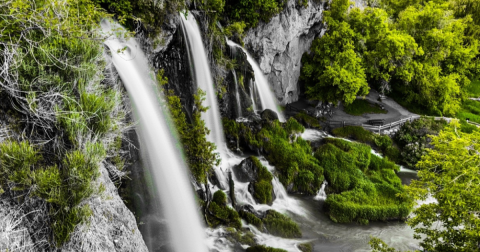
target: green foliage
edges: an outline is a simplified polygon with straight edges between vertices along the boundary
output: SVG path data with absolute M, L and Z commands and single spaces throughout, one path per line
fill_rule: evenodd
M 231 20 L 235 22 L 245 22 L 248 28 L 255 27 L 261 21 L 267 22 L 276 14 L 283 10 L 284 6 L 286 2 L 282 0 L 265 0 L 261 1 L 247 0 L 227 0 L 225 4 L 226 8 L 225 11 Z
M 383 109 L 377 104 L 373 104 L 366 100 L 360 99 L 355 99 L 351 104 L 347 105 L 345 105 L 344 110 L 347 114 L 358 116 L 365 114 L 385 114 L 388 112 L 387 111 Z
M 332 132 L 335 136 L 340 137 L 352 139 L 363 143 L 367 143 L 369 144 L 373 143 L 375 138 L 373 133 L 367 130 L 360 126 L 347 126 L 343 127 L 332 130 Z
M 332 193 L 328 195 L 326 202 L 326 208 L 331 219 L 341 223 L 356 221 L 363 224 L 368 224 L 369 221 L 376 220 L 382 220 L 404 218 L 409 214 L 411 207 L 410 200 L 396 196 L 404 191 L 400 179 L 396 176 L 395 171 L 399 169 L 394 163 L 390 162 L 387 158 L 383 159 L 371 154 L 368 146 L 358 143 L 353 143 L 337 139 L 326 139 L 326 144 L 322 146 L 316 151 L 315 156 L 325 168 L 325 177 L 329 184 L 329 189 Z
M 258 169 L 257 174 L 257 179 L 253 182 L 254 193 L 252 196 L 256 199 L 258 203 L 263 204 L 271 204 L 273 201 L 272 195 L 273 193 L 273 188 L 272 181 L 273 177 L 266 167 L 261 164 L 257 157 L 251 156 L 251 158 L 255 165 Z
M 0 180 L 2 187 L 6 188 L 9 181 L 15 183 L 15 189 L 25 189 L 30 187 L 34 182 L 32 176 L 32 171 L 37 163 L 41 159 L 41 155 L 39 155 L 37 150 L 27 142 L 19 142 L 21 143 L 7 141 L 0 145 Z
M 264 219 L 263 217 L 263 222 L 268 232 L 273 235 L 282 237 L 287 238 L 297 238 L 301 237 L 301 232 L 297 224 L 292 220 L 288 217 L 284 215 L 273 210 L 268 210 Z
M 287 186 L 293 183 L 293 190 L 312 195 L 316 195 L 323 181 L 323 168 L 318 165 L 318 161 L 311 155 L 312 151 L 310 144 L 301 138 L 293 135 L 304 131 L 304 129 L 294 118 L 290 118 L 288 122 L 282 125 L 279 121 L 269 122 L 263 125 L 262 129 L 256 132 L 242 123 L 238 123 L 232 120 L 224 118 L 223 123 L 226 135 L 234 137 L 250 146 L 263 149 L 267 153 L 266 157 L 273 166 L 274 164 L 279 174 L 279 178 L 282 183 Z M 308 171 L 311 173 L 302 173 L 302 176 L 298 177 L 300 171 Z M 313 174 L 314 179 L 311 180 L 312 176 L 309 174 Z
M 207 175 L 211 170 L 212 167 L 219 164 L 219 154 L 214 152 L 217 147 L 212 143 L 207 141 L 206 137 L 210 132 L 201 117 L 202 113 L 206 112 L 208 108 L 203 106 L 203 103 L 205 99 L 205 93 L 199 88 L 196 95 L 194 95 L 195 109 L 192 114 L 192 122 L 188 123 L 179 97 L 174 94 L 172 90 L 164 90 L 164 92 L 173 122 L 173 126 L 177 131 L 184 150 L 188 165 L 192 174 L 199 183 L 207 183 Z M 168 79 L 163 76 L 163 70 L 159 70 L 157 74 L 157 82 L 162 90 L 163 86 L 168 83 Z
M 239 213 L 240 217 L 244 219 L 246 222 L 255 226 L 259 229 L 261 230 L 263 225 L 263 224 L 262 220 L 254 215 L 254 214 L 241 210 Z
M 436 135 L 446 125 L 446 121 L 442 120 L 436 122 L 433 118 L 422 117 L 412 122 L 407 121 L 400 129 L 395 135 L 395 139 L 401 151 L 402 161 L 403 164 L 410 168 L 414 168 L 416 164 L 425 153 L 427 148 L 431 148 L 430 142 L 431 140 L 430 135 Z
M 310 98 L 328 101 L 343 100 L 347 105 L 354 101 L 356 95 L 365 95 L 368 91 L 367 80 L 373 86 L 379 88 L 382 93 L 394 92 L 397 99 L 429 114 L 453 116 L 457 113 L 466 94 L 465 88 L 480 70 L 478 62 L 479 48 L 478 37 L 471 34 L 478 34 L 478 16 L 475 11 L 479 5 L 470 0 L 434 1 L 401 0 L 397 1 L 384 0 L 374 7 L 368 7 L 361 10 L 357 8 L 349 9 L 349 2 L 345 0 L 333 0 L 331 4 L 330 10 L 325 12 L 325 20 L 328 25 L 326 35 L 312 42 L 311 55 L 304 55 L 301 76 L 307 87 L 307 94 Z
M 462 105 L 462 107 L 456 116 L 458 119 L 465 120 L 468 118 L 471 121 L 478 123 L 480 123 L 480 101 L 469 100 L 465 100 Z
M 207 219 L 210 226 L 215 227 L 219 225 L 224 225 L 238 229 L 242 227 L 239 214 L 234 209 L 230 208 L 226 205 L 227 201 L 226 200 L 226 195 L 223 191 L 219 190 L 214 193 L 213 199 L 208 205 L 208 212 Z
M 428 149 L 426 154 L 417 165 L 418 171 L 418 180 L 413 180 L 411 185 L 407 187 L 408 195 L 416 200 L 424 200 L 432 196 L 436 201 L 418 206 L 414 211 L 414 215 L 409 219 L 408 223 L 415 231 L 414 238 L 421 239 L 420 246 L 427 251 L 478 251 L 478 237 L 480 233 L 479 224 L 479 218 L 476 213 L 480 207 L 479 194 L 480 196 L 479 170 L 480 132 L 476 131 L 470 134 L 459 132 L 459 122 L 454 120 L 436 136 L 432 136 L 433 149 Z
M 294 117 L 297 121 L 301 123 L 307 127 L 317 128 L 318 129 L 322 129 L 318 119 L 315 118 L 309 115 L 303 111 L 300 112 L 295 114 Z
M 287 252 L 286 250 L 280 249 L 269 247 L 267 247 L 263 245 L 254 245 L 256 246 L 252 246 L 246 249 L 246 252 Z

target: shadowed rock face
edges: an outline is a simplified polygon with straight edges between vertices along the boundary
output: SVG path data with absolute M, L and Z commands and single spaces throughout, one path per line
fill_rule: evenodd
M 270 23 L 261 23 L 256 28 L 249 30 L 244 40 L 248 50 L 253 54 L 267 78 L 278 100 L 282 104 L 298 100 L 299 88 L 297 83 L 300 75 L 302 55 L 308 51 L 314 38 L 322 34 L 323 23 L 322 25 L 324 3 L 311 1 L 308 2 L 308 7 L 299 6 L 297 0 L 289 0 L 285 9 L 279 14 L 271 19 Z M 292 96 L 287 95 L 292 90 Z
M 297 0 L 289 0 L 285 9 L 279 14 L 274 17 L 267 23 L 261 23 L 255 28 L 249 30 L 244 40 L 247 49 L 253 54 L 267 78 L 280 104 L 284 104 L 298 100 L 300 92 L 298 81 L 300 75 L 302 55 L 309 50 L 314 39 L 319 36 L 323 36 L 325 29 L 323 22 L 323 13 L 324 9 L 327 4 L 325 0 L 319 1 L 309 0 L 306 8 L 299 5 Z M 355 0 L 353 6 L 361 8 L 365 6 L 365 0 Z
M 233 170 L 238 181 L 243 182 L 251 182 L 256 180 L 258 176 L 258 173 L 259 167 L 257 167 L 255 163 L 251 157 L 244 159 L 241 163 L 234 167 Z

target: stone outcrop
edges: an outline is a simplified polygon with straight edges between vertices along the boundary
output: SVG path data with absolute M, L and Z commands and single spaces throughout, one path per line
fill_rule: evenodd
M 127 208 L 119 195 L 116 187 L 110 179 L 107 170 L 101 165 L 100 170 L 101 174 L 96 183 L 105 187 L 105 190 L 99 194 L 93 196 L 83 203 L 89 204 L 92 211 L 92 215 L 88 221 L 88 223 L 84 223 L 76 227 L 76 229 L 69 242 L 63 246 L 62 251 L 87 251 L 91 252 L 98 251 L 128 251 L 137 252 L 148 251 L 147 247 L 137 226 L 135 218 L 131 211 Z
M 321 35 L 323 26 L 322 18 L 325 3 L 308 0 L 308 7 L 299 6 L 297 0 L 289 0 L 286 7 L 280 14 L 275 16 L 267 23 L 261 23 L 255 28 L 249 30 L 244 40 L 248 50 L 253 54 L 267 78 L 278 100 L 282 104 L 292 101 L 298 100 L 299 92 L 299 88 L 297 83 L 300 75 L 302 55 L 309 50 L 311 44 L 315 37 Z

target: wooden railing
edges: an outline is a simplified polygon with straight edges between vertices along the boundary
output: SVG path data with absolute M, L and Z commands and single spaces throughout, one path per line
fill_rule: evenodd
M 410 122 L 421 117 L 422 116 L 416 115 L 405 118 L 404 118 L 397 121 L 381 125 L 374 125 L 366 124 L 359 122 L 334 121 L 328 121 L 327 123 L 332 127 L 358 126 L 360 126 L 364 128 L 365 129 L 370 130 L 374 132 L 380 133 L 385 130 L 389 130 L 396 127 L 403 125 L 406 121 L 410 121 Z M 442 117 L 433 117 L 434 120 L 445 120 L 449 122 L 454 118 Z M 480 124 L 474 122 L 468 121 L 469 124 L 474 125 L 480 128 Z

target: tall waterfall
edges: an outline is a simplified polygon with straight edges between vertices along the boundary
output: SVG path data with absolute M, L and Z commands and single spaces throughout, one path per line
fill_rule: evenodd
M 225 159 L 227 159 L 226 148 L 226 144 L 216 93 L 207 57 L 198 25 L 193 15 L 191 14 L 186 18 L 181 14 L 182 26 L 186 35 L 188 44 L 187 49 L 191 56 L 189 60 L 194 69 L 196 86 L 206 92 L 206 104 L 209 108 L 206 113 L 202 114 L 202 118 L 205 122 L 208 129 L 210 129 L 210 133 L 207 137 L 207 140 L 215 144 L 222 160 L 221 167 L 225 167 Z M 224 188 L 228 187 L 227 179 L 226 175 L 222 169 L 216 166 L 215 172 L 220 182 Z
M 278 107 L 276 100 L 273 93 L 270 89 L 269 84 L 259 66 L 250 54 L 242 47 L 234 42 L 227 39 L 227 44 L 230 46 L 239 47 L 245 52 L 247 56 L 247 60 L 252 67 L 254 71 L 255 79 L 259 93 L 262 109 L 270 109 L 274 111 L 278 114 L 279 119 L 281 122 L 285 122 L 285 118 L 282 112 Z
M 242 110 L 241 105 L 239 92 L 238 83 L 236 72 L 235 70 L 232 70 L 233 75 L 234 79 L 235 86 L 236 92 L 237 111 L 237 117 L 242 117 Z
M 194 199 L 193 190 L 188 178 L 186 166 L 181 158 L 181 154 L 175 145 L 175 140 L 172 135 L 167 124 L 168 111 L 164 110 L 159 100 L 160 95 L 155 87 L 155 83 L 149 70 L 147 59 L 134 39 L 122 40 L 112 36 L 104 42 L 111 50 L 113 64 L 117 70 L 127 90 L 133 105 L 136 118 L 138 122 L 137 131 L 140 141 L 145 148 L 141 150 L 146 158 L 144 160 L 149 169 L 158 194 L 162 202 L 164 214 L 167 220 L 172 249 L 177 252 L 192 251 L 206 252 L 205 235 Z M 110 24 L 106 21 L 102 21 L 102 28 L 104 32 L 109 32 L 114 24 Z

